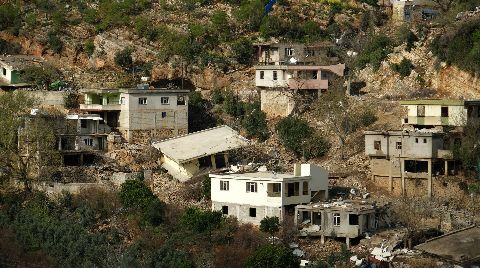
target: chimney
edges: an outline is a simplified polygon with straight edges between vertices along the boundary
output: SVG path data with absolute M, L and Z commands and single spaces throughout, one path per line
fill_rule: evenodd
M 297 176 L 301 176 L 301 164 L 299 163 L 295 163 L 294 166 L 294 173 L 293 175 L 297 177 Z

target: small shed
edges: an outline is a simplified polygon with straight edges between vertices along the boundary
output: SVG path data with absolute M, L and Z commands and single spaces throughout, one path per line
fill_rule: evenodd
M 223 125 L 221 126 L 212 128 L 152 143 L 152 146 L 157 149 L 162 153 L 161 161 L 164 168 L 174 177 L 182 181 L 185 181 L 202 171 L 206 171 L 210 169 L 217 169 L 229 166 L 228 151 L 249 145 L 249 140 L 238 134 L 238 132 L 227 126 Z

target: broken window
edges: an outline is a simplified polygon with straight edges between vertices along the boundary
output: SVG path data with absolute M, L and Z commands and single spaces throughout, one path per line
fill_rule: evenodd
M 139 98 L 138 101 L 139 104 L 142 105 L 147 105 L 147 98 Z
M 264 71 L 260 71 L 260 79 L 264 79 Z
M 222 214 L 227 215 L 228 215 L 228 206 L 222 206 Z
M 80 120 L 81 129 L 82 128 L 87 128 L 87 120 Z
M 256 208 L 250 208 L 249 211 L 249 216 L 252 217 L 256 217 Z
M 229 181 L 225 181 L 221 180 L 220 183 L 220 190 L 223 191 L 229 191 Z
M 349 214 L 349 225 L 359 225 L 359 215 L 355 214 Z
M 121 97 L 120 99 L 120 103 L 121 105 L 125 105 L 126 104 L 125 97 Z
M 93 146 L 93 139 L 89 138 L 85 139 L 84 140 L 85 145 L 89 146 Z
M 448 107 L 441 107 L 441 117 L 448 117 L 449 115 L 448 111 Z
M 340 214 L 338 213 L 334 213 L 333 216 L 333 225 L 336 226 L 340 226 Z
M 269 183 L 267 187 L 268 187 L 268 196 L 271 197 L 279 197 L 281 194 L 281 183 Z
M 204 156 L 206 157 L 202 157 L 198 159 L 199 163 L 199 167 L 202 168 L 207 168 L 212 167 L 212 165 L 211 156 Z
M 246 185 L 246 191 L 249 192 L 257 192 L 257 183 L 255 182 L 247 182 Z
M 402 149 L 402 142 L 396 142 L 396 149 Z
M 218 168 L 222 168 L 226 167 L 225 155 L 223 154 L 217 154 L 213 157 L 215 157 L 215 162 L 217 170 Z
M 374 141 L 374 149 L 377 150 L 381 150 L 381 141 Z
M 417 108 L 417 117 L 425 117 L 425 106 L 423 105 L 418 105 Z
M 407 160 L 406 160 L 404 161 L 405 171 L 405 172 L 418 173 L 428 173 L 428 161 Z
M 308 181 L 304 181 L 302 187 L 302 194 L 304 195 L 308 195 L 308 187 L 309 189 Z
M 169 97 L 161 97 L 161 104 L 165 105 L 169 104 Z
M 6 76 L 6 71 L 7 73 L 6 68 L 2 68 L 3 77 L 4 76 Z
M 287 183 L 287 197 L 294 196 L 299 196 L 299 188 L 300 183 L 299 182 L 296 182 L 292 183 Z
M 178 96 L 177 99 L 177 105 L 184 105 L 186 104 L 185 97 L 186 96 L 180 95 L 182 96 Z
M 310 221 L 310 212 L 308 211 L 302 211 L 302 222 L 309 221 Z
M 321 212 L 315 212 L 311 213 L 313 214 L 312 224 L 317 225 L 319 225 L 320 227 L 321 223 Z
M 277 71 L 273 71 L 273 80 L 278 80 L 278 75 Z
M 161 112 L 161 117 L 163 118 L 167 117 L 167 112 Z

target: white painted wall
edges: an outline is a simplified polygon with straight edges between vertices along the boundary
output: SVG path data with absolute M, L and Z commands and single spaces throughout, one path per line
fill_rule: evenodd
M 467 109 L 463 106 L 457 106 L 459 105 L 452 106 L 448 106 L 448 120 L 442 122 L 441 111 L 441 107 L 446 107 L 439 105 L 425 105 L 425 117 L 418 117 L 418 105 L 405 105 L 407 108 L 408 124 L 435 125 L 464 126 L 467 121 Z
M 292 75 L 285 72 L 287 71 L 283 70 L 256 70 L 256 75 L 255 82 L 257 87 L 288 87 L 288 79 L 290 79 Z M 276 71 L 277 73 L 277 80 L 273 80 L 273 72 Z M 264 72 L 264 79 L 260 79 L 260 72 Z

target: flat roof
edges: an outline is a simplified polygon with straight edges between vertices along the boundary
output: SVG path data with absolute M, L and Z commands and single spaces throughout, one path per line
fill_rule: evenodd
M 370 135 L 399 136 L 419 136 L 423 137 L 436 136 L 441 136 L 445 135 L 445 133 L 435 129 L 432 129 L 432 131 L 424 130 L 410 131 L 404 130 L 400 130 L 380 131 L 364 131 L 365 136 L 366 135 Z
M 332 72 L 340 76 L 344 75 L 345 68 L 345 64 L 337 64 L 335 65 L 256 65 L 254 66 L 256 70 L 300 70 L 298 71 L 307 70 L 327 70 Z
M 341 210 L 354 211 L 352 210 L 359 211 L 368 211 L 376 209 L 376 204 L 374 203 L 361 200 L 343 200 L 345 201 L 327 202 L 321 202 L 305 205 L 297 205 L 298 209 L 321 210 Z
M 308 178 L 311 176 L 296 176 L 292 174 L 284 173 L 277 173 L 270 171 L 264 171 L 260 172 L 256 172 L 234 173 L 222 173 L 210 174 L 210 177 L 215 178 L 226 178 L 242 180 L 251 180 L 253 179 L 258 180 L 283 181 L 284 179 L 295 178 L 301 179 L 304 178 Z
M 476 226 L 473 226 L 453 232 L 428 240 L 424 243 L 416 246 L 415 248 L 430 254 L 438 256 L 445 259 L 451 260 L 460 264 L 470 264 L 474 262 L 480 262 L 480 227 Z
M 400 101 L 398 102 L 402 105 L 436 105 L 455 106 L 463 106 L 464 104 L 464 100 L 450 99 L 421 99 L 419 100 L 406 100 Z
M 152 146 L 160 151 L 165 155 L 178 163 L 183 163 L 188 161 L 206 156 L 239 148 L 249 145 L 249 140 L 243 137 L 236 131 L 225 125 L 216 127 L 172 138 L 157 142 L 153 142 Z
M 187 89 L 183 89 L 159 88 L 150 88 L 146 89 L 138 88 L 96 88 L 90 89 L 86 88 L 79 91 L 82 93 L 94 93 L 98 94 L 113 93 L 120 93 L 139 94 L 143 94 L 148 93 L 146 94 L 167 93 L 188 93 L 191 91 Z
M 0 64 L 9 68 L 9 69 L 16 70 L 20 70 L 30 66 L 34 64 L 40 64 L 44 62 L 43 58 L 29 55 L 0 55 Z

